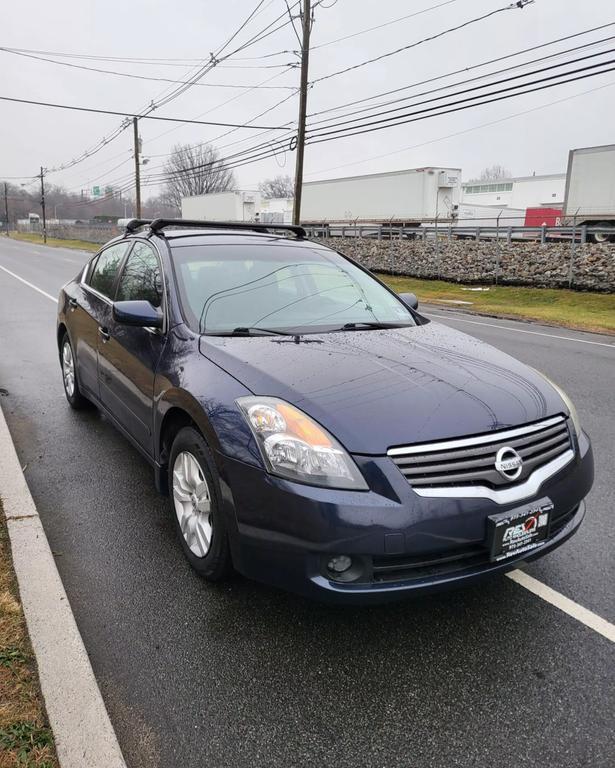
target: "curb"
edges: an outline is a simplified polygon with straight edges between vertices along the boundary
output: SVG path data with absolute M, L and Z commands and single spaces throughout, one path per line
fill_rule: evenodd
M 60 577 L 42 525 L 24 476 L 3 414 L 0 407 L 0 492 L 6 517 L 14 567 L 27 626 L 37 663 L 41 688 L 50 725 L 55 738 L 57 755 L 62 768 L 127 768 Z

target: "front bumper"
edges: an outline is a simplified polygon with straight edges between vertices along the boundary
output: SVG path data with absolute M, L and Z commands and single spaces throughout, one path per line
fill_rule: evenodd
M 380 602 L 423 591 L 435 591 L 471 583 L 486 576 L 507 571 L 550 552 L 569 538 L 579 527 L 586 511 L 583 501 L 593 483 L 593 455 L 588 437 L 582 434 L 573 462 L 543 483 L 535 497 L 514 504 L 497 505 L 487 498 L 431 498 L 418 496 L 389 457 L 355 457 L 371 489 L 367 492 L 340 491 L 309 486 L 270 476 L 263 470 L 223 456 L 218 456 L 229 525 L 234 565 L 245 576 L 318 599 L 350 603 Z M 547 496 L 554 504 L 550 536 L 542 545 L 505 561 L 490 562 L 486 544 L 487 517 Z M 333 578 L 325 566 L 332 555 L 351 555 L 361 575 L 355 582 Z

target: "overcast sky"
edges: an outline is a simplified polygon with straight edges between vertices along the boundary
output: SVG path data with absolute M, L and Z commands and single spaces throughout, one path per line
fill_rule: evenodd
M 502 163 L 515 175 L 565 172 L 568 149 L 615 141 L 615 72 L 539 93 L 365 135 L 319 144 L 306 150 L 306 180 L 435 165 L 462 168 L 464 180 L 476 176 L 487 164 Z M 108 57 L 145 57 L 203 60 L 223 43 L 257 4 L 257 0 L 179 0 L 173 3 L 150 0 L 31 0 L 27 3 L 3 3 L 0 46 L 41 51 Z M 309 92 L 308 114 L 415 83 L 615 20 L 614 0 L 538 0 L 523 10 L 511 10 L 383 60 L 314 85 Z M 329 46 L 321 44 L 442 3 L 438 0 L 326 0 L 315 11 L 310 69 L 311 80 L 411 43 L 508 4 L 508 0 L 453 0 L 441 7 Z M 298 49 L 297 39 L 289 25 L 207 74 L 201 82 L 155 114 L 242 123 L 292 94 L 299 81 L 299 70 L 262 68 L 296 60 L 292 53 L 255 61 L 242 58 Z M 0 177 L 36 174 L 40 165 L 51 168 L 81 154 L 118 125 L 122 118 L 0 102 Z M 160 96 L 168 84 L 73 69 L 0 51 L 0 95 L 132 112 Z M 237 151 L 263 139 L 245 128 L 221 139 L 222 128 L 142 121 L 143 156 L 151 158 L 149 168 L 160 165 L 174 144 L 213 141 L 218 147 L 242 139 L 247 140 L 221 152 Z M 66 171 L 50 174 L 49 180 L 73 190 L 121 181 L 131 173 L 132 131 L 126 131 L 97 154 Z M 195 70 L 188 66 L 153 65 L 64 58 L 66 62 L 155 77 L 183 79 Z M 280 173 L 294 174 L 294 152 L 237 169 L 238 187 L 254 188 L 261 179 Z M 285 0 L 268 0 L 235 42 L 242 43 L 285 11 Z M 297 95 L 255 122 L 260 125 L 279 126 L 297 118 Z M 614 34 L 614 27 L 513 60 L 533 58 Z M 247 91 L 215 85 L 254 85 L 270 79 L 269 87 Z M 507 62 L 478 70 L 477 74 L 511 64 Z M 264 138 L 285 135 L 274 131 Z

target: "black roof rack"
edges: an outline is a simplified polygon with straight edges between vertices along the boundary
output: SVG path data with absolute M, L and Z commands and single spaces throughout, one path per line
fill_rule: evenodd
M 150 225 L 152 220 L 148 220 L 133 218 L 128 221 L 125 226 L 125 233 L 131 233 L 143 226 Z
M 159 218 L 152 220 L 132 219 L 126 225 L 126 232 L 130 233 L 143 226 L 149 225 L 151 232 L 160 233 L 166 227 L 170 227 L 198 229 L 219 229 L 240 230 L 266 233 L 276 230 L 280 230 L 292 232 L 299 238 L 306 238 L 306 232 L 304 228 L 296 225 L 272 223 L 227 222 L 179 219 L 167 219 Z

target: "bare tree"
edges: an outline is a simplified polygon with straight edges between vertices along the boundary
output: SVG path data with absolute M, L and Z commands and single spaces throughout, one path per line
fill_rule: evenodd
M 182 197 L 232 190 L 235 185 L 235 178 L 232 170 L 228 169 L 217 149 L 210 145 L 175 145 L 169 159 L 164 167 L 164 173 L 169 177 L 165 185 L 163 195 L 166 202 L 177 210 L 181 210 L 181 201 Z
M 259 190 L 262 196 L 267 199 L 276 198 L 289 198 L 294 196 L 294 186 L 292 178 L 287 175 L 279 175 L 273 178 L 265 180 L 259 184 Z
M 490 181 L 502 179 L 511 178 L 512 174 L 506 167 L 500 164 L 493 164 L 482 171 L 478 180 L 485 181 Z

